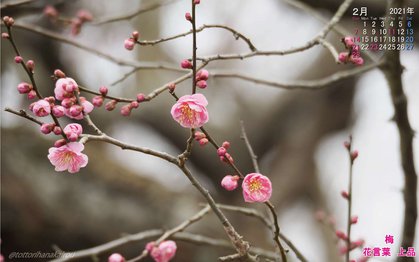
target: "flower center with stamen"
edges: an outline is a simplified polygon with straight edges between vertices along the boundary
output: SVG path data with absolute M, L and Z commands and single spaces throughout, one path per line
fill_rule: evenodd
M 260 181 L 256 180 L 251 180 L 249 184 L 249 191 L 253 192 L 258 191 L 262 188 L 262 183 Z
M 185 122 L 186 121 L 190 123 L 194 122 L 196 114 L 197 113 L 186 104 L 185 104 L 183 105 L 182 105 L 180 110 L 181 110 L 182 115 L 181 118 L 181 122 Z

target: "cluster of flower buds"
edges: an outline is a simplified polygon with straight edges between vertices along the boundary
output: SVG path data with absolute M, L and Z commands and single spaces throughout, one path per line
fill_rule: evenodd
M 14 23 L 15 22 L 13 18 L 8 16 L 4 16 L 3 19 L 3 23 L 4 23 L 6 27 L 12 27 Z M 5 38 L 9 38 L 7 37 L 2 37 Z
M 155 262 L 169 262 L 175 255 L 177 250 L 177 246 L 175 242 L 171 240 L 166 240 L 157 245 L 155 242 L 151 242 L 147 243 L 145 248 L 148 252 Z
M 205 89 L 207 86 L 207 81 L 209 76 L 209 72 L 207 70 L 203 69 L 201 70 L 199 70 L 196 74 L 196 86 L 202 89 Z
M 130 38 L 129 38 L 124 41 L 124 45 L 125 49 L 129 50 L 129 51 L 133 50 L 136 42 L 138 41 L 139 37 L 140 36 L 138 31 L 133 31 Z
M 350 62 L 355 65 L 359 66 L 364 64 L 364 60 L 361 56 L 359 45 L 354 44 L 354 39 L 351 37 L 347 36 L 342 39 L 342 41 L 346 49 L 350 51 L 346 52 L 341 52 L 338 57 L 338 58 L 340 62 L 345 64 L 349 62 Z
M 34 90 L 32 85 L 28 83 L 24 82 L 21 82 L 17 87 L 18 92 L 21 94 L 27 94 L 27 98 L 31 100 L 35 98 L 37 95 L 35 90 Z
M 220 158 L 221 161 L 227 163 L 233 163 L 234 161 L 234 160 L 230 154 L 226 151 L 230 148 L 230 143 L 228 141 L 224 141 L 226 142 L 223 142 L 222 146 L 217 149 L 217 153 Z
M 146 100 L 145 95 L 141 93 L 139 93 L 136 100 L 132 101 L 125 105 L 121 107 L 120 111 L 121 115 L 125 116 L 129 116 L 132 110 L 138 108 L 140 103 Z M 93 97 L 92 102 L 94 106 L 99 107 L 103 105 L 104 101 L 104 100 L 107 96 L 108 91 L 107 87 L 103 86 L 99 88 L 100 95 Z M 113 111 L 116 107 L 118 101 L 114 99 L 112 99 L 105 104 L 105 109 L 108 111 Z
M 194 139 L 199 142 L 199 143 L 201 146 L 205 146 L 209 141 L 204 133 L 200 132 L 201 131 L 196 131 L 194 134 Z
M 71 32 L 74 36 L 79 34 L 84 23 L 89 22 L 93 20 L 93 15 L 88 11 L 83 9 L 79 9 L 76 15 L 76 16 L 68 20 L 63 18 L 62 20 L 71 25 Z M 47 5 L 43 10 L 43 14 L 51 20 L 51 21 L 55 22 L 60 19 L 59 18 L 59 13 L 57 9 L 55 7 L 51 5 Z
M 84 118 L 84 114 L 89 114 L 94 108 L 93 104 L 88 101 L 85 97 L 80 96 L 78 100 L 76 95 L 79 91 L 78 85 L 73 78 L 63 77 L 63 78 L 59 78 L 56 82 L 54 91 L 56 99 L 61 101 L 61 106 L 53 105 L 52 111 L 55 117 L 60 117 L 64 115 L 70 118 L 79 120 Z M 63 72 L 59 70 L 54 71 L 55 76 L 66 76 Z

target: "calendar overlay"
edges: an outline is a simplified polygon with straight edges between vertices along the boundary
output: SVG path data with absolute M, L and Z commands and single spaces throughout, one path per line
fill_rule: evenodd
M 415 11 L 413 7 L 399 8 L 390 8 L 388 11 L 386 16 L 369 16 L 367 7 L 352 8 L 352 19 L 355 24 L 353 32 L 353 36 L 355 44 L 358 45 L 360 50 L 380 51 L 385 50 L 394 50 L 405 51 L 413 50 L 414 46 L 414 31 L 413 27 L 414 19 L 413 19 Z

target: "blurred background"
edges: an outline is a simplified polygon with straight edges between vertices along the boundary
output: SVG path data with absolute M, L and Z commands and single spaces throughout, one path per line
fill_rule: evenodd
M 361 152 L 354 169 L 353 213 L 359 215 L 359 223 L 352 228 L 354 239 L 364 238 L 367 247 L 385 246 L 384 237 L 389 234 L 394 236 L 391 258 L 369 261 L 392 261 L 399 250 L 404 206 L 402 195 L 404 181 L 400 163 L 398 133 L 394 122 L 390 121 L 393 111 L 389 90 L 383 75 L 378 69 L 358 77 L 341 81 L 319 91 L 284 90 L 228 78 L 210 78 L 207 89 L 201 91 L 209 100 L 210 122 L 205 126 L 217 141 L 230 141 L 232 154 L 239 168 L 246 173 L 253 171 L 249 155 L 240 136 L 239 120 L 244 120 L 249 138 L 259 158 L 262 173 L 270 177 L 274 186 L 272 200 L 279 216 L 281 229 L 310 261 L 340 261 L 334 235 L 327 226 L 317 222 L 313 214 L 321 209 L 336 220 L 336 228 L 345 230 L 347 205 L 339 193 L 347 188 L 349 164 L 343 143 L 351 133 L 354 138 L 354 147 Z M 156 158 L 133 152 L 126 152 L 110 145 L 94 142 L 86 144 L 89 165 L 76 174 L 56 173 L 46 157 L 56 137 L 42 135 L 35 124 L 3 111 L 5 107 L 28 109 L 28 101 L 16 92 L 16 85 L 28 80 L 22 69 L 13 62 L 14 54 L 8 42 L 1 41 L 1 253 L 6 256 L 12 252 L 51 251 L 57 247 L 67 252 L 95 246 L 130 233 L 175 226 L 198 211 L 204 200 L 176 167 Z M 190 10 L 190 1 L 176 1 L 128 20 L 101 25 L 85 24 L 79 36 L 71 36 L 69 28 L 54 24 L 41 14 L 44 6 L 52 3 L 64 16 L 72 17 L 81 8 L 91 11 L 96 19 L 125 14 L 156 2 L 151 0 L 99 1 L 49 1 L 37 0 L 30 4 L 2 10 L 2 15 L 12 16 L 19 22 L 40 26 L 118 58 L 145 64 L 163 62 L 177 66 L 182 59 L 191 57 L 191 36 L 149 47 L 137 47 L 131 52 L 125 50 L 123 43 L 133 30 L 139 30 L 142 40 L 152 40 L 188 31 L 191 25 L 184 18 L 184 13 Z M 109 85 L 131 70 L 78 48 L 18 28 L 15 32 L 16 41 L 25 59 L 33 59 L 36 64 L 36 80 L 43 95 L 52 95 L 54 84 L 50 76 L 57 67 L 82 85 L 94 90 L 104 85 L 109 87 L 111 95 L 134 98 L 137 93 L 148 93 L 183 74 L 165 70 L 141 70 L 115 86 Z M 197 8 L 197 24 L 220 24 L 232 27 L 250 38 L 259 50 L 280 50 L 304 44 L 320 31 L 323 24 L 311 15 L 278 0 L 240 0 L 203 0 Z M 109 113 L 103 107 L 94 110 L 91 116 L 98 126 L 108 134 L 123 141 L 176 155 L 183 151 L 189 132 L 174 122 L 169 113 L 173 99 L 166 91 L 150 103 L 144 103 L 128 117 L 122 117 L 118 109 Z M 222 61 L 211 63 L 207 69 L 211 72 L 234 72 L 279 82 L 316 79 L 353 67 L 349 65 L 336 65 L 332 57 L 324 48 L 317 46 L 301 53 L 285 56 L 256 57 L 240 61 Z M 227 192 L 219 186 L 221 179 L 232 171 L 219 161 L 212 146 L 200 147 L 195 143 L 189 164 L 193 172 L 211 192 L 217 202 L 256 208 L 267 214 L 263 205 L 245 204 L 239 191 Z M 401 52 L 401 61 L 405 69 L 403 83 L 408 99 L 410 121 L 414 130 L 419 130 L 419 53 L 417 49 Z M 209 29 L 198 34 L 198 56 L 247 52 L 247 46 L 241 41 L 236 41 L 228 31 Z M 252 245 L 272 250 L 271 234 L 255 219 L 232 213 L 226 213 L 229 219 Z M 215 261 L 220 256 L 231 254 L 231 250 L 179 242 L 177 255 L 173 261 Z M 188 230 L 217 238 L 227 237 L 212 213 Z M 322 1 L 304 0 L 326 18 L 331 17 L 341 2 L 332 0 Z M 138 255 L 143 249 L 146 242 L 138 242 L 99 256 L 100 261 L 105 261 L 110 253 L 118 252 L 130 257 Z M 367 6 L 372 14 L 385 14 L 386 2 L 376 1 L 355 1 L 354 7 Z M 332 32 L 328 38 L 338 50 L 343 50 L 339 35 Z M 177 86 L 178 96 L 190 92 L 190 80 Z M 354 26 L 348 11 L 340 24 L 349 30 Z M 415 168 L 419 169 L 419 141 L 414 138 Z M 407 1 L 408 5 L 419 11 L 418 1 Z M 361 249 L 351 253 L 354 258 L 361 256 Z M 290 261 L 297 261 L 291 251 Z

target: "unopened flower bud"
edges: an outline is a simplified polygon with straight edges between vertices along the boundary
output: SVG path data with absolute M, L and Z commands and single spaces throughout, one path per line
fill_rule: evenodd
M 221 186 L 225 189 L 229 191 L 231 191 L 237 188 L 238 184 L 239 177 L 238 176 L 234 176 L 228 175 L 224 177 L 221 182 Z
M 223 147 L 219 147 L 217 150 L 217 151 L 218 156 L 224 156 L 227 152 L 227 150 Z
M 1 34 L 1 35 L 3 39 L 9 39 L 10 37 L 8 33 L 4 32 Z
M 230 142 L 226 141 L 225 140 L 222 144 L 222 148 L 223 147 L 228 150 L 230 147 Z
M 59 69 L 55 69 L 57 70 L 54 70 L 54 76 L 58 78 L 66 78 L 66 76 L 64 72 Z
M 139 107 L 139 102 L 137 101 L 132 101 L 130 104 L 131 107 L 135 109 Z
M 207 87 L 207 82 L 203 80 L 201 80 L 196 83 L 196 84 L 199 88 L 204 89 Z
M 199 141 L 200 146 L 206 146 L 204 145 L 208 144 L 208 142 L 209 142 L 207 138 L 203 138 L 199 140 Z
M 101 96 L 106 96 L 108 92 L 108 88 L 106 86 L 102 86 L 99 88 L 99 92 L 103 95 Z
M 344 199 L 349 199 L 349 193 L 345 191 L 343 191 L 342 190 L 341 195 Z
M 347 63 L 349 55 L 349 53 L 347 52 L 341 52 L 340 54 L 339 52 L 338 59 L 341 63 Z
M 105 109 L 109 111 L 111 111 L 115 109 L 117 102 L 116 100 L 112 100 L 108 102 L 105 104 Z
M 353 161 L 357 158 L 359 154 L 357 150 L 353 150 L 355 151 L 351 152 L 351 160 Z
M 119 253 L 116 253 L 112 254 L 110 257 L 109 255 L 108 262 L 125 262 L 125 258 L 121 255 Z
M 135 44 L 135 40 L 131 38 L 128 38 L 130 39 L 126 39 L 124 42 L 124 45 L 125 49 L 129 50 L 130 51 L 134 49 Z
M 194 0 L 194 4 L 196 5 L 200 4 L 200 0 Z
M 96 96 L 92 98 L 92 104 L 96 107 L 101 107 L 104 101 L 104 100 L 102 96 Z
M 82 22 L 83 23 L 87 21 L 91 21 L 93 20 L 93 16 L 88 10 L 82 9 L 77 12 L 77 16 Z
M 45 123 L 41 125 L 40 130 L 43 134 L 47 134 L 51 133 L 54 128 L 55 124 L 53 124 Z
M 53 130 L 53 133 L 56 135 L 60 135 L 62 132 L 61 128 L 59 126 L 55 126 Z
M 120 111 L 121 115 L 125 116 L 129 116 L 131 112 L 132 109 L 130 104 L 122 106 Z
M 37 95 L 35 91 L 36 90 L 31 90 L 28 94 L 27 92 L 27 97 L 30 101 L 31 100 L 37 97 Z
M 75 103 L 74 99 L 70 98 L 65 98 L 61 101 L 61 105 L 65 108 L 69 108 L 75 104 Z
M 185 19 L 188 21 L 192 21 L 192 17 L 190 13 L 188 12 L 186 13 L 185 14 Z
M 64 116 L 65 112 L 65 111 L 64 107 L 59 105 L 56 105 L 52 107 L 52 114 L 56 117 L 58 118 Z
M 344 37 L 342 40 L 342 41 L 347 49 L 349 49 L 353 47 L 354 45 L 354 41 L 353 37 L 347 36 L 348 37 Z
M 336 231 L 336 235 L 339 239 L 346 240 L 347 240 L 347 235 L 343 232 L 339 230 Z
M 194 136 L 195 140 L 199 141 L 200 140 L 207 137 L 206 136 L 204 133 L 203 133 L 199 131 L 196 131 L 194 134 Z
M 17 62 L 18 64 L 23 62 L 23 58 L 20 56 L 15 56 L 14 60 L 16 64 Z
M 67 142 L 65 139 L 60 139 L 58 140 L 54 143 L 54 147 L 58 147 L 57 148 L 62 146 L 68 143 Z
M 34 70 L 35 64 L 33 60 L 28 60 L 26 63 L 26 67 L 27 67 L 29 71 L 33 72 Z
M 351 221 L 351 224 L 357 224 L 358 222 L 358 216 L 352 216 L 351 219 L 350 223 Z
M 344 147 L 348 149 L 349 149 L 351 145 L 350 146 L 350 142 L 346 141 L 344 143 Z
M 197 81 L 202 80 L 208 80 L 209 76 L 209 72 L 207 70 L 203 69 L 201 70 L 199 70 L 196 75 L 196 79 Z
M 132 33 L 132 37 L 136 42 L 138 40 L 139 36 L 140 36 L 138 31 L 133 31 Z
M 173 93 L 175 91 L 176 85 L 175 83 L 171 83 L 171 85 L 170 83 L 168 87 L 170 92 Z
M 186 59 L 181 62 L 181 67 L 185 69 L 191 69 L 193 67 L 191 62 L 188 60 Z
M 32 87 L 29 83 L 23 82 L 21 83 L 17 86 L 18 93 L 19 92 L 21 94 L 25 94 L 29 93 L 32 89 Z
M 54 18 L 58 17 L 58 13 L 59 14 L 55 7 L 51 6 L 52 5 L 48 5 L 44 8 L 43 13 L 44 15 L 50 18 Z
M 139 103 L 143 102 L 144 100 L 145 102 L 145 95 L 142 93 L 138 93 L 140 94 L 137 94 L 136 98 Z
M 69 112 L 71 116 L 76 117 L 80 115 L 81 112 L 82 114 L 83 108 L 83 107 L 79 105 L 72 105 L 69 110 Z
M 360 66 L 364 64 L 364 61 L 362 57 L 353 57 L 350 59 L 352 63 L 358 66 Z

